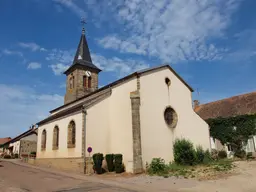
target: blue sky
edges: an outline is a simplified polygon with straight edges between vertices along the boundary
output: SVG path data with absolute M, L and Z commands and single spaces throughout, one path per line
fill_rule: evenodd
M 256 13 L 254 9 L 256 2 L 252 0 L 164 0 L 160 1 L 150 0 L 123 0 L 117 1 L 113 0 L 27 0 L 20 1 L 10 0 L 0 2 L 0 24 L 1 28 L 0 39 L 0 86 L 2 94 L 0 96 L 1 105 L 0 112 L 0 137 L 13 136 L 26 130 L 32 124 L 48 116 L 48 111 L 63 104 L 63 98 L 65 91 L 65 76 L 61 73 L 71 64 L 81 33 L 81 26 L 80 21 L 81 17 L 85 17 L 87 21 L 86 28 L 86 35 L 94 63 L 103 70 L 100 75 L 100 86 L 107 84 L 123 76 L 142 68 L 168 63 L 197 91 L 193 95 L 193 99 L 199 99 L 202 104 L 208 102 L 239 94 L 255 91 L 256 73 Z

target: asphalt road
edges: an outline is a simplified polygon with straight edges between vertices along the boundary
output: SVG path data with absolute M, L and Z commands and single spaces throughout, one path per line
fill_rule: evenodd
M 40 170 L 13 164 L 10 162 L 0 162 L 0 192 L 88 192 L 136 192 L 136 191 L 99 183 L 83 180 L 75 179 L 70 177 L 47 172 Z

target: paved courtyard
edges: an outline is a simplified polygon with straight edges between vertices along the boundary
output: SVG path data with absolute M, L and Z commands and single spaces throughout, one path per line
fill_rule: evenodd
M 134 190 L 109 185 L 90 181 L 75 179 L 70 177 L 57 174 L 51 173 L 36 169 L 21 166 L 13 164 L 10 162 L 1 162 L 0 173 L 0 192 L 26 192 L 30 191 L 35 192 L 59 192 L 63 191 L 68 192 L 84 192 L 88 191 L 99 192 L 114 192 L 118 191 L 123 192 L 133 192 Z

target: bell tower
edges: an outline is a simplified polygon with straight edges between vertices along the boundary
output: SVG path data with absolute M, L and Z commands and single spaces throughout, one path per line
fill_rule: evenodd
M 87 42 L 85 35 L 85 30 L 83 26 L 82 33 L 78 47 L 72 64 L 64 73 L 66 76 L 66 92 L 64 100 L 64 104 L 67 104 L 93 92 L 98 89 L 98 75 L 101 70 L 96 66 L 92 63 L 91 57 Z M 82 21 L 83 25 L 86 21 Z

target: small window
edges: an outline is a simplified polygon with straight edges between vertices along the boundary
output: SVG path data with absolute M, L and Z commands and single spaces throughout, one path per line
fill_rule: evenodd
M 75 122 L 73 121 L 71 121 L 68 126 L 68 141 L 67 145 L 68 143 L 68 148 L 72 148 L 75 147 L 76 141 L 76 129 Z
M 88 88 L 91 88 L 91 77 L 89 77 L 88 80 Z
M 173 108 L 169 107 L 167 107 L 164 112 L 164 119 L 167 125 L 171 128 L 175 128 L 177 124 L 178 118 L 177 120 L 177 115 Z
M 87 86 L 87 77 L 85 76 L 83 76 L 83 87 L 86 88 Z
M 59 130 L 58 126 L 55 126 L 53 132 L 53 149 L 58 149 L 59 145 Z
M 46 130 L 43 130 L 41 140 L 41 149 L 44 150 L 46 149 L 46 138 L 47 140 Z
M 72 76 L 69 80 L 69 88 L 72 89 L 73 87 L 73 80 Z
M 73 89 L 75 86 L 75 77 L 73 75 L 72 80 Z
M 165 81 L 166 85 L 169 86 L 171 85 L 171 80 L 167 77 L 166 76 Z

